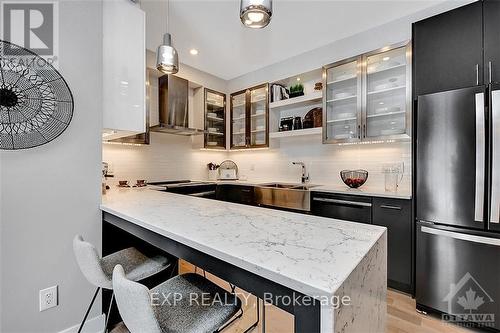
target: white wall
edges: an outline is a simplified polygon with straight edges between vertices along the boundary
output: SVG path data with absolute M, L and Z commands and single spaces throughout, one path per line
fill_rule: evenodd
M 100 248 L 100 176 L 102 115 L 101 110 L 101 70 L 102 54 L 101 1 L 61 1 L 59 7 L 59 56 L 60 72 L 66 79 L 74 96 L 75 107 L 73 120 L 65 132 L 55 140 L 41 147 L 17 151 L 0 151 L 0 161 L 1 205 L 0 209 L 1 229 L 0 241 L 1 277 L 1 332 L 57 332 L 74 325 L 81 320 L 93 292 L 93 287 L 84 279 L 75 262 L 72 249 L 72 237 L 79 232 Z M 38 290 L 59 284 L 59 306 L 41 313 L 38 308 Z M 99 301 L 90 317 L 94 316 L 101 310 Z

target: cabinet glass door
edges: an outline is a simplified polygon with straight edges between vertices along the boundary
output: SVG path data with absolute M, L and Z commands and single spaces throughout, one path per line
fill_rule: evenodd
M 324 113 L 325 117 L 324 124 L 324 142 L 328 142 L 332 143 L 341 142 L 360 141 L 361 95 L 361 77 L 360 73 L 359 58 L 358 58 L 331 65 L 325 69 L 325 73 L 324 96 L 326 96 L 324 104 Z
M 238 148 L 243 148 L 247 146 L 246 125 L 247 125 L 246 118 L 246 91 L 245 91 L 231 95 L 231 147 Z
M 206 89 L 205 90 L 205 148 L 209 148 L 226 149 L 226 138 L 225 134 L 226 130 L 225 125 L 225 94 Z
M 263 146 L 267 146 L 267 138 L 268 126 L 267 122 L 268 108 L 268 90 L 267 85 L 265 85 L 250 89 L 250 145 L 253 147 Z
M 366 71 L 365 90 L 366 94 L 363 130 L 363 137 L 368 139 L 381 138 L 400 138 L 406 134 L 409 128 L 408 121 L 410 105 L 409 104 L 410 99 L 409 70 L 409 57 L 407 47 L 403 46 L 395 49 L 366 56 Z

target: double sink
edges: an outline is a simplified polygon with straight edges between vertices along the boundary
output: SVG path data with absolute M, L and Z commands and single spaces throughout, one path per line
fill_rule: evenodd
M 266 184 L 261 184 L 254 187 L 255 200 L 257 204 L 268 206 L 304 211 L 310 211 L 311 194 L 310 189 L 319 185 L 299 184 L 273 183 L 268 183 Z

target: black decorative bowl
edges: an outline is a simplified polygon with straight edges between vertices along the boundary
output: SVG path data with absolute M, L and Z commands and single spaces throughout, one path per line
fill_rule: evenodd
M 368 177 L 368 171 L 364 170 L 344 170 L 340 172 L 340 174 L 341 178 L 345 184 L 351 188 L 357 188 L 363 185 L 366 181 Z

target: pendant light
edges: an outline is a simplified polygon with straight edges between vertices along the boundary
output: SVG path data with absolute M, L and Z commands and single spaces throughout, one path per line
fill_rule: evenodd
M 171 36 L 169 32 L 169 11 L 170 13 L 169 5 L 170 1 L 167 0 L 167 13 L 166 32 L 163 37 L 163 43 L 158 47 L 157 54 L 157 69 L 162 72 L 166 74 L 176 74 L 179 69 L 179 65 L 178 54 L 176 50 L 172 45 L 172 40 Z
M 272 15 L 272 0 L 241 0 L 240 5 L 240 18 L 242 23 L 247 27 L 257 29 L 266 27 L 270 23 Z

